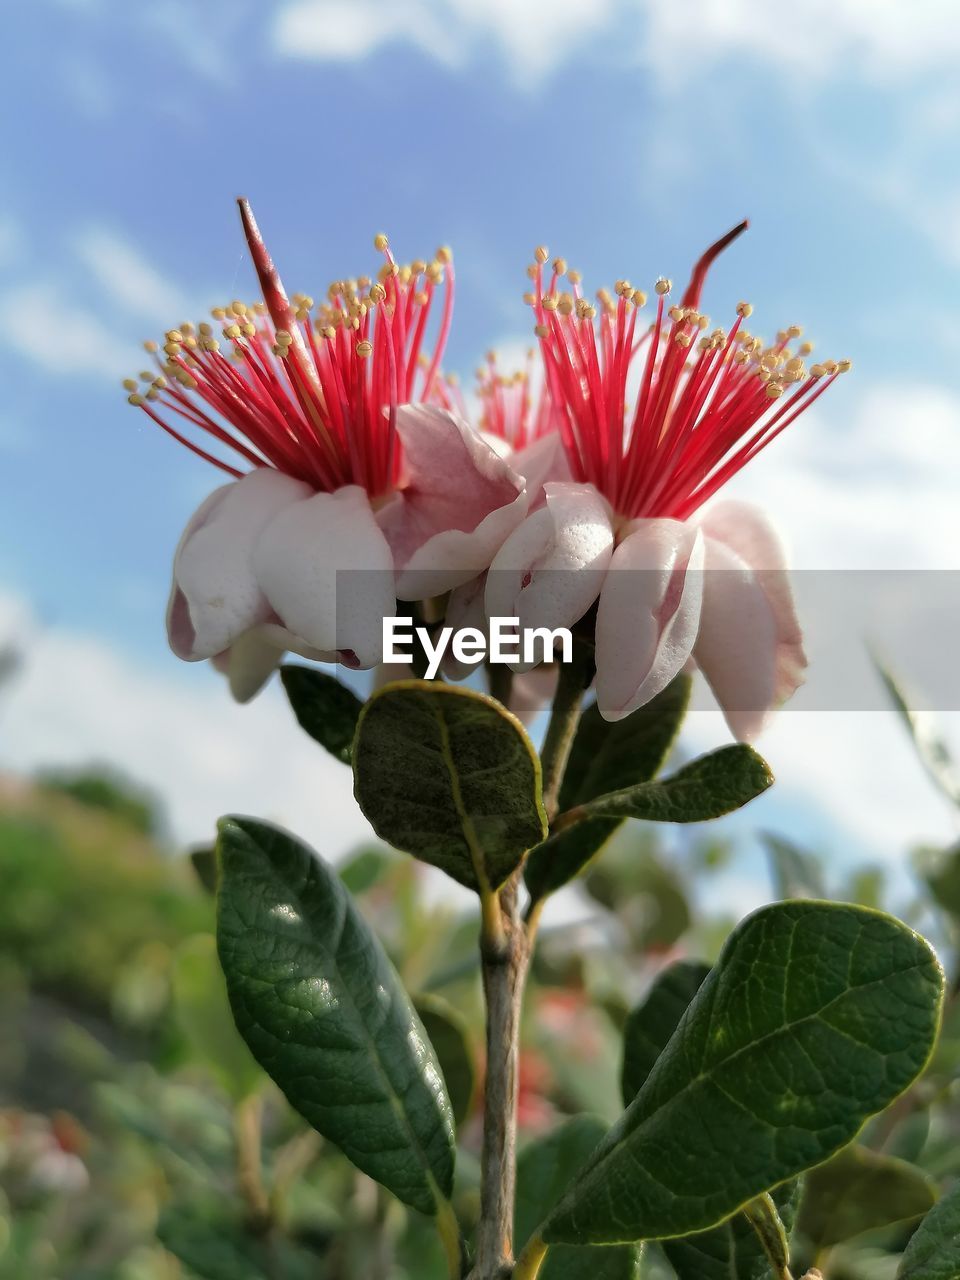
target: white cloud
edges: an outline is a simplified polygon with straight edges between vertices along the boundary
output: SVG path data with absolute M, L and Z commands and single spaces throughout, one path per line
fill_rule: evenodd
M 221 680 L 197 671 L 195 679 L 175 679 L 146 670 L 96 637 L 66 629 L 41 630 L 22 600 L 0 594 L 0 642 L 25 638 L 26 662 L 18 681 L 0 695 L 0 767 L 23 772 L 42 766 L 110 762 L 155 789 L 168 806 L 172 827 L 179 841 L 209 839 L 216 819 L 227 811 L 248 813 L 280 822 L 315 844 L 326 856 L 336 857 L 371 834 L 353 799 L 351 773 L 302 734 L 275 688 L 246 708 L 233 705 Z
M 796 565 L 806 569 L 960 569 L 960 548 L 956 536 L 956 476 L 960 470 L 960 397 L 934 385 L 892 381 L 865 388 L 844 417 L 837 401 L 856 384 L 851 381 L 831 399 L 831 391 L 725 488 L 724 495 L 754 500 L 771 512 L 790 539 Z
M 274 30 L 275 48 L 284 55 L 325 60 L 359 60 L 384 45 L 403 41 L 448 64 L 460 64 L 481 41 L 494 41 L 520 81 L 534 82 L 578 53 L 588 38 L 602 37 L 651 67 L 663 84 L 686 83 L 710 64 L 740 58 L 764 63 L 810 82 L 836 75 L 878 82 L 952 68 L 960 48 L 954 0 L 920 0 L 908 5 L 899 0 L 798 0 L 788 13 L 766 9 L 753 0 L 686 0 L 680 5 L 651 0 L 525 0 L 521 5 L 514 0 L 289 0 L 279 13 Z
M 630 6 L 646 15 L 643 56 L 665 80 L 688 80 L 704 67 L 730 57 L 743 57 L 815 81 L 840 73 L 847 79 L 887 83 L 892 79 L 911 77 L 939 70 L 952 72 L 960 47 L 960 34 L 954 0 L 918 0 L 908 5 L 899 0 L 799 0 L 786 11 L 758 5 L 755 0 L 687 0 L 682 4 L 661 4 L 643 0 Z
M 13 287 L 0 295 L 0 326 L 4 330 L 6 344 L 21 356 L 51 373 L 68 376 L 89 375 L 113 379 L 124 376 L 143 359 L 135 341 L 121 342 L 86 305 L 77 303 L 52 282 L 36 282 Z
M 166 327 L 174 326 L 185 316 L 196 310 L 186 296 L 164 275 L 147 261 L 139 250 L 119 234 L 104 227 L 91 226 L 76 237 L 75 250 L 79 261 L 90 272 L 104 297 L 134 317 Z
M 447 65 L 461 65 L 482 42 L 494 41 L 520 83 L 534 83 L 565 60 L 587 38 L 606 27 L 616 8 L 615 0 L 525 0 L 522 5 L 510 0 L 373 0 L 293 0 L 280 11 L 274 30 L 274 46 L 282 55 L 336 61 L 362 59 L 384 45 L 400 42 L 411 44 Z

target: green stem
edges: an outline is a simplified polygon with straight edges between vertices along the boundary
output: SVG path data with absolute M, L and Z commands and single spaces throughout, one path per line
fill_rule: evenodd
M 760 1241 L 769 1262 L 775 1280 L 793 1280 L 789 1265 L 789 1248 L 784 1227 L 773 1199 L 769 1194 L 764 1194 L 746 1205 L 743 1210 Z
M 578 649 L 576 642 L 571 663 L 558 663 L 558 684 L 541 753 L 543 800 L 548 818 L 552 821 L 558 808 L 560 789 L 581 714 L 583 695 L 590 682 L 591 663 L 582 646 Z

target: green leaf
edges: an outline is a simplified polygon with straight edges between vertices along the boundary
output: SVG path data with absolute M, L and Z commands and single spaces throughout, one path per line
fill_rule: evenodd
M 358 896 L 366 892 L 376 884 L 396 862 L 396 856 L 384 849 L 376 848 L 367 848 L 360 851 L 338 866 L 338 872 L 344 885 L 352 895 Z
M 520 722 L 491 697 L 464 688 L 411 679 L 389 685 L 370 699 L 361 715 L 356 739 L 354 763 L 356 800 L 378 834 L 389 843 L 441 869 L 467 887 L 480 891 L 498 888 L 519 865 L 525 852 L 543 839 L 546 832 L 539 760 Z
M 547 1241 L 609 1243 L 680 1235 L 714 1226 L 755 1197 L 828 1158 L 853 1138 L 867 1117 L 883 1109 L 911 1083 L 925 1066 L 935 1041 L 943 994 L 943 974 L 928 943 L 893 918 L 863 908 L 831 903 L 797 902 L 771 905 L 746 918 L 733 933 L 636 1099 L 601 1145 L 571 1191 L 544 1226 Z
M 726 747 L 697 759 L 664 780 L 647 782 L 604 795 L 568 811 L 558 821 L 558 828 L 584 817 L 630 817 L 659 822 L 689 823 L 714 819 L 741 807 L 767 789 L 773 783 L 773 776 L 766 762 L 751 748 L 741 743 Z
M 156 1229 L 160 1243 L 201 1280 L 271 1280 L 279 1274 L 286 1280 L 312 1280 L 316 1273 L 316 1259 L 287 1242 L 282 1236 L 256 1237 L 245 1230 L 243 1224 L 218 1208 L 175 1202 L 162 1210 Z
M 854 1144 L 839 1152 L 837 1156 L 807 1174 L 797 1225 L 798 1232 L 818 1251 L 848 1241 L 865 1232 L 920 1217 L 932 1208 L 937 1196 L 935 1184 L 916 1167 L 906 1162 Z
M 960 772 L 943 738 L 931 724 L 929 716 L 920 717 L 911 708 L 898 682 L 886 667 L 874 655 L 873 659 L 875 667 L 899 716 L 911 737 L 919 759 L 934 783 L 954 805 L 960 806 Z
M 334 677 L 322 671 L 293 664 L 283 664 L 280 670 L 283 685 L 297 720 L 305 732 L 343 763 L 351 763 L 353 740 L 363 703 L 349 688 Z
M 650 702 L 622 720 L 610 722 L 603 719 L 595 702 L 590 704 L 582 715 L 570 754 L 560 794 L 560 810 L 586 802 L 604 794 L 650 780 L 657 774 L 675 742 L 689 703 L 692 681 L 688 675 L 679 675 L 666 689 Z
M 639 1092 L 680 1021 L 710 970 L 709 966 L 698 962 L 680 961 L 663 970 L 656 978 L 644 1002 L 629 1014 L 624 1029 L 624 1053 L 621 1079 L 624 1104 L 629 1105 Z
M 476 1078 L 475 1063 L 466 1019 L 445 1000 L 433 994 L 420 994 L 414 998 L 414 1005 L 436 1053 L 450 1099 L 455 1123 L 459 1127 L 470 1114 L 475 1094 Z
M 556 891 L 578 875 L 604 847 L 621 826 L 624 819 L 594 818 L 581 821 L 550 837 L 531 851 L 524 872 L 524 878 L 532 899 L 537 901 Z
M 437 1061 L 422 1025 L 381 945 L 360 915 L 337 875 L 304 844 L 278 829 L 247 818 L 227 818 L 220 825 L 221 884 L 218 900 L 218 946 L 235 1020 L 253 1054 L 299 1112 L 355 1164 L 406 1203 L 429 1215 L 436 1212 L 438 1193 L 449 1197 L 454 1166 L 453 1119 Z
M 593 702 L 581 716 L 558 801 L 562 812 L 609 792 L 649 781 L 658 772 L 673 745 L 688 706 L 692 682 L 689 676 L 680 675 L 655 699 L 621 721 L 606 722 Z M 556 835 L 532 851 L 525 869 L 525 881 L 535 901 L 553 892 L 575 877 L 593 858 L 622 823 L 619 819 L 590 819 Z
M 756 1231 L 745 1214 L 741 1212 L 734 1215 L 718 1226 L 704 1232 L 662 1241 L 661 1247 L 677 1275 L 677 1280 L 771 1280 L 770 1264 Z M 792 1229 L 799 1197 L 799 1182 L 791 1181 L 776 1189 L 771 1195 L 788 1237 Z
M 175 1012 L 184 1034 L 196 1054 L 208 1064 L 234 1099 L 240 1099 L 255 1091 L 263 1081 L 262 1073 L 236 1028 L 230 1009 L 222 971 L 218 960 L 216 941 L 212 935 L 204 934 L 186 940 L 175 953 L 172 971 L 172 987 Z
M 802 898 L 824 899 L 827 895 L 821 866 L 816 856 L 787 839 L 774 833 L 761 832 L 760 837 L 769 854 L 776 895 L 783 900 Z
M 669 966 L 657 977 L 645 1001 L 629 1014 L 624 1030 L 623 1097 L 627 1106 L 636 1096 L 709 972 L 711 967 L 698 962 L 682 961 Z M 769 1280 L 769 1262 L 755 1230 L 746 1216 L 739 1212 L 719 1226 L 707 1231 L 663 1242 L 663 1249 L 680 1280 Z M 798 1196 L 798 1182 L 792 1181 L 779 1187 L 772 1198 L 788 1233 L 792 1230 Z
M 926 1216 L 910 1240 L 902 1257 L 896 1280 L 960 1280 L 960 1185 L 944 1196 Z
M 607 1126 L 598 1117 L 583 1113 L 570 1119 L 546 1136 L 533 1141 L 523 1150 L 518 1161 L 515 1239 L 519 1251 L 568 1188 L 580 1168 L 606 1133 Z M 573 1245 L 560 1245 L 550 1249 L 537 1280 L 636 1280 L 639 1274 L 639 1249 L 632 1245 L 613 1248 L 580 1247 Z

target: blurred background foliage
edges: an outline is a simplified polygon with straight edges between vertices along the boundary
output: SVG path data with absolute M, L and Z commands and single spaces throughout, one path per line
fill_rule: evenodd
M 202 848 L 183 855 L 166 846 L 161 802 L 112 771 L 92 767 L 78 772 L 46 771 L 31 780 L 0 779 L 0 1280 L 406 1280 L 443 1280 L 445 1266 L 430 1223 L 409 1212 L 351 1167 L 296 1117 L 250 1057 L 231 1021 L 213 941 L 212 854 Z M 569 1116 L 591 1113 L 610 1123 L 621 1111 L 622 1034 L 629 1016 L 671 965 L 715 959 L 735 916 L 711 905 L 711 883 L 738 851 L 712 836 L 628 823 L 584 874 L 570 923 L 543 929 L 524 1026 L 520 1116 L 522 1144 L 529 1149 Z M 807 1178 L 794 1247 L 801 1267 L 816 1261 L 830 1280 L 890 1280 L 919 1216 L 960 1171 L 958 936 L 960 920 L 960 849 L 914 851 L 914 893 L 892 895 L 879 868 L 839 876 L 828 849 L 820 857 L 777 834 L 763 836 L 776 895 L 832 897 L 890 909 L 933 938 L 947 964 L 953 992 L 937 1054 L 923 1079 L 863 1132 L 859 1143 Z M 476 1219 L 483 1063 L 476 920 L 455 901 L 428 891 L 423 865 L 372 844 L 349 857 L 340 870 L 415 998 L 445 1071 L 459 1126 L 457 1209 L 467 1226 Z M 644 1258 L 645 1277 L 671 1277 L 666 1256 L 651 1247 Z

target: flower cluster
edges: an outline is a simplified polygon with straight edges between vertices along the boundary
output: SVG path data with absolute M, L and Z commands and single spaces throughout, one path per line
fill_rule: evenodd
M 740 224 L 705 252 L 677 304 L 669 280 L 656 281 L 653 319 L 640 323 L 647 296 L 625 280 L 587 300 L 579 274 L 538 248 L 525 301 L 533 309 L 538 346 L 518 373 L 503 374 L 492 352 L 480 371 L 474 426 L 456 382 L 441 371 L 455 293 L 451 251 L 404 266 L 396 262 L 384 235 L 374 241 L 385 259 L 376 276 L 335 281 L 320 305 L 304 294 L 287 295 L 245 200 L 240 215 L 264 300 L 215 308 L 210 322 L 168 330 L 164 344 L 148 343 L 156 368 L 125 384 L 130 398 L 166 432 L 231 477 L 193 515 L 176 552 L 167 626 L 172 648 L 186 660 L 211 659 L 229 674 L 236 697 L 251 697 L 287 648 L 310 658 L 369 668 L 379 662 L 382 618 L 394 613 L 396 600 L 445 600 L 448 620 L 516 616 L 523 626 L 593 626 L 599 709 L 612 720 L 629 714 L 660 691 L 692 658 L 701 667 L 737 736 L 753 737 L 769 711 L 798 687 L 806 664 L 781 543 L 762 514 L 739 503 L 705 504 L 849 367 L 849 361 L 807 364 L 812 348 L 793 326 L 768 345 L 745 329 L 752 308 L 740 302 L 730 329 L 712 328 L 698 307 L 711 261 L 747 226 Z

